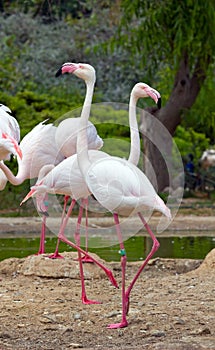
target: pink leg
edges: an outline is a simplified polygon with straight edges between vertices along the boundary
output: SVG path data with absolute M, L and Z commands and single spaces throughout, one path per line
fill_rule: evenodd
M 83 199 L 82 203 L 85 204 L 85 218 L 86 222 L 85 227 L 85 249 L 87 253 L 88 251 L 88 198 L 84 199 Z M 92 259 L 87 257 L 86 255 L 82 257 L 82 262 L 85 263 L 93 263 Z
M 121 261 L 122 277 L 122 319 L 120 323 L 111 324 L 107 327 L 111 329 L 127 327 L 128 323 L 126 317 L 126 308 L 125 289 L 125 279 L 126 265 L 126 261 L 127 261 L 125 249 L 124 247 L 122 235 L 119 222 L 118 214 L 115 213 L 113 214 L 117 232 L 117 234 L 120 246 Z
M 149 254 L 147 256 L 143 263 L 134 277 L 132 281 L 127 289 L 125 294 L 126 304 L 126 313 L 128 313 L 129 309 L 129 301 L 130 293 L 134 285 L 142 271 L 154 254 L 158 249 L 160 245 L 149 226 L 146 222 L 141 213 L 138 213 L 138 214 L 146 229 L 153 241 L 153 245 L 151 250 Z
M 65 243 L 69 245 L 80 252 L 84 255 L 85 255 L 90 259 L 102 269 L 103 269 L 106 274 L 110 280 L 113 286 L 117 287 L 118 289 L 118 285 L 113 275 L 111 270 L 107 268 L 101 263 L 99 261 L 92 257 L 86 252 L 78 246 L 72 242 L 67 239 L 64 234 L 66 226 L 68 222 L 69 217 L 76 202 L 74 199 L 73 199 L 68 210 L 66 217 L 65 217 L 61 226 L 60 229 L 58 236 L 59 241 L 63 241 Z
M 64 198 L 64 205 L 62 214 L 61 219 L 61 225 L 63 222 L 64 218 L 66 214 L 66 210 L 67 204 L 69 200 L 71 197 L 67 195 L 65 195 Z
M 38 252 L 36 255 L 44 254 L 45 252 L 45 242 L 46 224 L 46 217 L 48 217 L 44 214 L 43 213 L 42 219 L 42 223 L 40 239 L 40 244 Z M 45 212 L 48 211 L 48 194 L 46 194 L 43 201 L 43 206 L 44 206 L 41 210 Z M 37 203 L 37 207 L 39 211 L 40 209 L 40 208 Z
M 97 260 L 89 255 L 88 253 L 78 246 L 72 242 L 67 239 L 63 233 L 62 235 L 60 230 L 58 237 L 60 240 L 77 250 L 81 253 L 87 256 L 92 259 L 94 263 L 98 265 L 101 269 L 103 269 L 106 274 L 111 282 L 114 287 L 118 288 L 118 285 L 112 273 L 112 271 L 107 268 L 101 263 Z
M 78 249 L 78 257 L 80 272 L 81 283 L 82 291 L 81 297 L 83 305 L 84 304 L 100 304 L 100 302 L 93 300 L 89 300 L 86 295 L 85 285 L 84 278 L 84 274 L 82 262 L 81 252 Z M 83 214 L 83 206 L 80 206 L 79 213 L 78 217 L 76 230 L 74 235 L 76 244 L 80 247 L 80 227 Z
M 71 197 L 67 196 L 64 196 L 64 206 L 61 221 L 61 227 L 64 227 L 63 232 L 60 227 L 60 231 L 63 236 L 64 235 L 64 231 L 67 224 L 69 218 L 76 202 L 76 201 L 77 200 L 73 199 L 68 210 L 67 216 L 66 214 L 65 216 L 66 211 L 66 207 L 69 199 Z M 56 248 L 54 253 L 49 256 L 49 258 L 55 259 L 58 258 L 64 258 L 63 256 L 59 254 L 59 248 L 60 240 L 58 236 L 58 238 Z M 64 225 L 64 221 L 65 219 L 65 223 Z
M 41 236 L 40 237 L 40 244 L 38 252 L 36 255 L 44 254 L 45 252 L 45 240 L 46 224 L 46 217 L 47 216 L 43 215 L 42 220 Z

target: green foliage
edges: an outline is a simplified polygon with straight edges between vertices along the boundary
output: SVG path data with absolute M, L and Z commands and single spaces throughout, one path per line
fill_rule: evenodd
M 213 2 L 192 1 L 176 2 L 168 0 L 159 1 L 159 7 L 156 1 L 132 1 L 123 0 L 121 9 L 120 2 L 109 0 L 99 1 L 73 1 L 49 2 L 51 8 L 47 8 L 47 0 L 17 1 L 2 1 L 0 21 L 0 102 L 9 106 L 13 111 L 20 125 L 22 137 L 38 123 L 46 119 L 56 123 L 67 111 L 76 109 L 76 116 L 80 115 L 80 109 L 85 93 L 85 84 L 70 75 L 56 79 L 55 74 L 60 65 L 65 61 L 88 62 L 96 68 L 97 83 L 93 102 L 110 101 L 128 103 L 130 90 L 136 82 L 143 81 L 158 89 L 161 93 L 164 105 L 168 100 L 176 66 L 182 49 L 187 49 L 191 55 L 190 59 L 194 68 L 196 54 L 201 54 L 201 60 L 214 49 L 213 32 L 213 23 L 214 19 Z M 126 106 L 111 107 L 107 104 L 104 108 L 93 107 L 91 120 L 95 123 L 100 135 L 107 140 L 104 146 L 113 155 L 116 147 L 117 155 L 127 157 L 129 140 L 128 117 Z M 215 121 L 213 92 L 214 88 L 214 66 L 192 111 L 185 113 L 182 122 L 185 127 L 195 127 L 195 131 L 203 132 L 212 140 L 214 136 Z M 22 199 L 28 188 L 28 181 L 26 183 L 13 189 L 16 198 L 8 197 L 10 202 Z M 193 145 L 190 140 L 185 147 L 187 136 L 180 134 L 180 128 L 176 137 L 184 155 Z M 121 22 L 120 44 L 114 45 L 109 39 L 115 35 L 120 18 Z M 139 106 L 151 105 L 149 100 L 139 101 Z M 12 161 L 9 166 L 16 174 L 16 162 Z M 10 186 L 0 194 L 4 199 L 5 191 L 10 192 Z M 109 140 L 114 137 L 114 143 Z M 203 142 L 201 148 L 206 148 Z
M 197 167 L 198 163 L 198 159 L 199 160 L 201 156 L 203 151 L 209 148 L 209 140 L 204 134 L 196 132 L 193 128 L 188 128 L 186 131 L 185 128 L 181 126 L 178 126 L 174 139 L 175 142 L 181 154 L 182 158 L 185 162 L 187 159 L 188 154 L 192 153 L 194 157 L 194 162 Z
M 58 97 L 54 95 L 45 94 L 41 94 L 31 91 L 25 90 L 21 92 L 19 92 L 14 96 L 13 96 L 0 92 L 0 97 L 1 103 L 9 105 L 19 123 L 21 131 L 21 139 L 28 132 L 37 124 L 42 121 L 47 119 L 51 122 L 53 122 L 68 110 L 73 108 L 77 106 L 78 102 L 81 103 L 81 98 L 77 93 L 75 101 L 68 101 L 68 98 Z
M 211 72 L 208 76 L 191 110 L 184 112 L 182 121 L 182 125 L 186 128 L 194 127 L 197 132 L 201 132 L 205 133 L 206 137 L 210 139 L 210 144 L 215 144 L 215 108 L 214 89 L 215 85 L 214 66 L 211 67 Z
M 36 210 L 32 202 L 29 203 L 28 206 L 24 206 L 20 207 L 20 203 L 24 197 L 29 191 L 30 184 L 29 180 L 26 180 L 22 185 L 18 186 L 14 186 L 12 185 L 8 182 L 4 190 L 0 192 L 0 206 L 1 216 L 5 215 L 4 214 L 4 209 L 7 209 L 6 214 L 7 217 L 8 215 L 12 216 L 21 216 L 23 215 L 28 216 L 28 212 L 32 215 L 37 215 Z M 9 161 L 5 162 L 9 168 L 13 171 L 14 175 L 17 171 L 17 163 L 15 159 L 11 159 L 11 161 Z
M 208 57 L 214 57 L 215 41 L 215 35 L 214 31 L 215 21 L 215 3 L 209 0 L 205 1 L 186 0 L 177 2 L 172 0 L 156 1 L 158 0 L 136 0 L 132 1 L 126 0 L 122 0 L 122 13 L 119 40 L 121 45 L 126 45 L 131 53 L 136 53 L 136 51 L 143 51 L 142 60 L 142 64 L 149 66 L 154 60 L 157 66 L 166 62 L 176 69 L 185 52 L 188 54 L 190 66 L 194 68 L 197 61 L 203 66 L 207 67 Z

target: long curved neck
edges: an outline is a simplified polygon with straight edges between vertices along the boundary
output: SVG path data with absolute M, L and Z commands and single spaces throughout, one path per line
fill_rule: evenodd
M 85 99 L 82 110 L 80 119 L 78 135 L 77 140 L 77 156 L 79 167 L 82 173 L 82 175 L 86 174 L 86 173 L 90 166 L 91 165 L 88 154 L 88 149 L 87 132 L 88 120 L 90 115 L 90 111 L 91 107 L 94 88 L 95 81 L 89 81 L 87 82 L 86 83 L 86 94 Z
M 8 167 L 2 162 L 0 162 L 0 167 L 5 174 L 8 180 L 11 184 L 16 186 L 21 184 L 24 180 L 20 177 L 18 176 L 14 176 L 14 175 Z
M 138 125 L 136 115 L 136 106 L 138 98 L 137 98 L 132 92 L 130 96 L 129 107 L 129 116 L 130 136 L 131 140 L 130 149 L 130 154 L 128 160 L 130 162 L 136 165 L 138 164 L 140 156 L 140 139 Z

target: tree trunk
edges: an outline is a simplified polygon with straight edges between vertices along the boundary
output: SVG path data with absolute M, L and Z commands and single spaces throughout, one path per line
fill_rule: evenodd
M 173 174 L 174 170 L 171 165 L 172 157 L 172 137 L 181 121 L 181 115 L 184 110 L 191 108 L 197 97 L 201 87 L 206 77 L 205 70 L 200 65 L 199 61 L 197 59 L 194 71 L 191 77 L 188 62 L 188 58 L 185 52 L 177 73 L 175 77 L 175 83 L 169 99 L 166 105 L 159 110 L 154 108 L 148 109 L 147 110 L 150 114 L 143 113 L 141 119 L 140 131 L 142 131 L 144 152 L 146 160 L 144 158 L 144 171 L 155 187 L 159 192 L 164 190 L 167 187 L 174 187 L 173 180 Z M 208 58 L 207 67 L 210 62 L 210 58 Z M 151 118 L 148 116 L 151 114 Z
M 156 114 L 148 113 L 147 111 L 143 111 L 141 118 L 141 122 L 140 131 L 142 135 L 144 148 L 144 171 L 146 175 L 150 180 L 156 190 L 160 192 L 166 187 L 172 185 L 172 166 L 171 162 L 172 144 L 172 137 L 168 130 L 160 121 Z

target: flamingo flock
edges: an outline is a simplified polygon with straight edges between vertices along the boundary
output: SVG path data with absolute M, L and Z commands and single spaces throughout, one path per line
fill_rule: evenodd
M 83 261 L 89 261 L 94 263 L 104 270 L 114 287 L 119 287 L 115 279 L 112 272 L 99 261 L 80 247 L 80 228 L 84 206 L 86 214 L 86 235 L 88 226 L 87 215 L 88 197 L 92 194 L 100 205 L 112 214 L 119 243 L 121 260 L 121 299 L 122 311 L 121 322 L 108 325 L 110 329 L 128 327 L 127 315 L 129 310 L 130 294 L 139 276 L 148 262 L 159 247 L 159 243 L 142 214 L 145 208 L 159 211 L 170 220 L 172 215 L 169 209 L 158 195 L 147 177 L 137 166 L 140 155 L 140 140 L 136 112 L 136 106 L 139 99 L 151 97 L 160 109 L 161 97 L 159 92 L 143 82 L 136 83 L 130 94 L 129 109 L 129 122 L 131 142 L 128 160 L 112 156 L 100 150 L 103 145 L 103 141 L 98 135 L 95 127 L 89 120 L 92 101 L 96 79 L 95 69 L 90 64 L 66 62 L 57 71 L 56 76 L 68 73 L 73 75 L 84 81 L 86 86 L 86 94 L 80 117 L 64 119 L 57 127 L 52 124 L 40 123 L 20 141 L 18 124 L 12 116 L 9 108 L 0 104 L 0 130 L 1 134 L 0 145 L 0 168 L 7 180 L 14 185 L 20 185 L 25 179 L 38 178 L 35 184 L 30 190 L 21 203 L 22 204 L 32 197 L 36 197 L 37 209 L 43 213 L 40 246 L 38 254 L 43 254 L 45 250 L 45 235 L 46 219 L 48 208 L 47 199 L 48 193 L 64 195 L 64 205 L 56 249 L 50 258 L 62 258 L 58 250 L 60 241 L 64 242 L 77 250 L 81 282 L 81 299 L 84 304 L 90 304 L 101 303 L 95 300 L 88 299 L 86 295 L 83 267 Z M 126 289 L 126 267 L 127 259 L 123 239 L 123 233 L 120 226 L 120 216 L 126 217 L 137 214 L 152 240 L 153 244 L 151 250 Z M 80 198 L 81 202 L 76 227 L 74 234 L 75 244 L 65 236 L 65 229 L 75 204 Z M 17 155 L 18 171 L 16 177 L 3 162 L 11 154 Z M 71 197 L 71 203 L 66 213 L 66 204 Z

